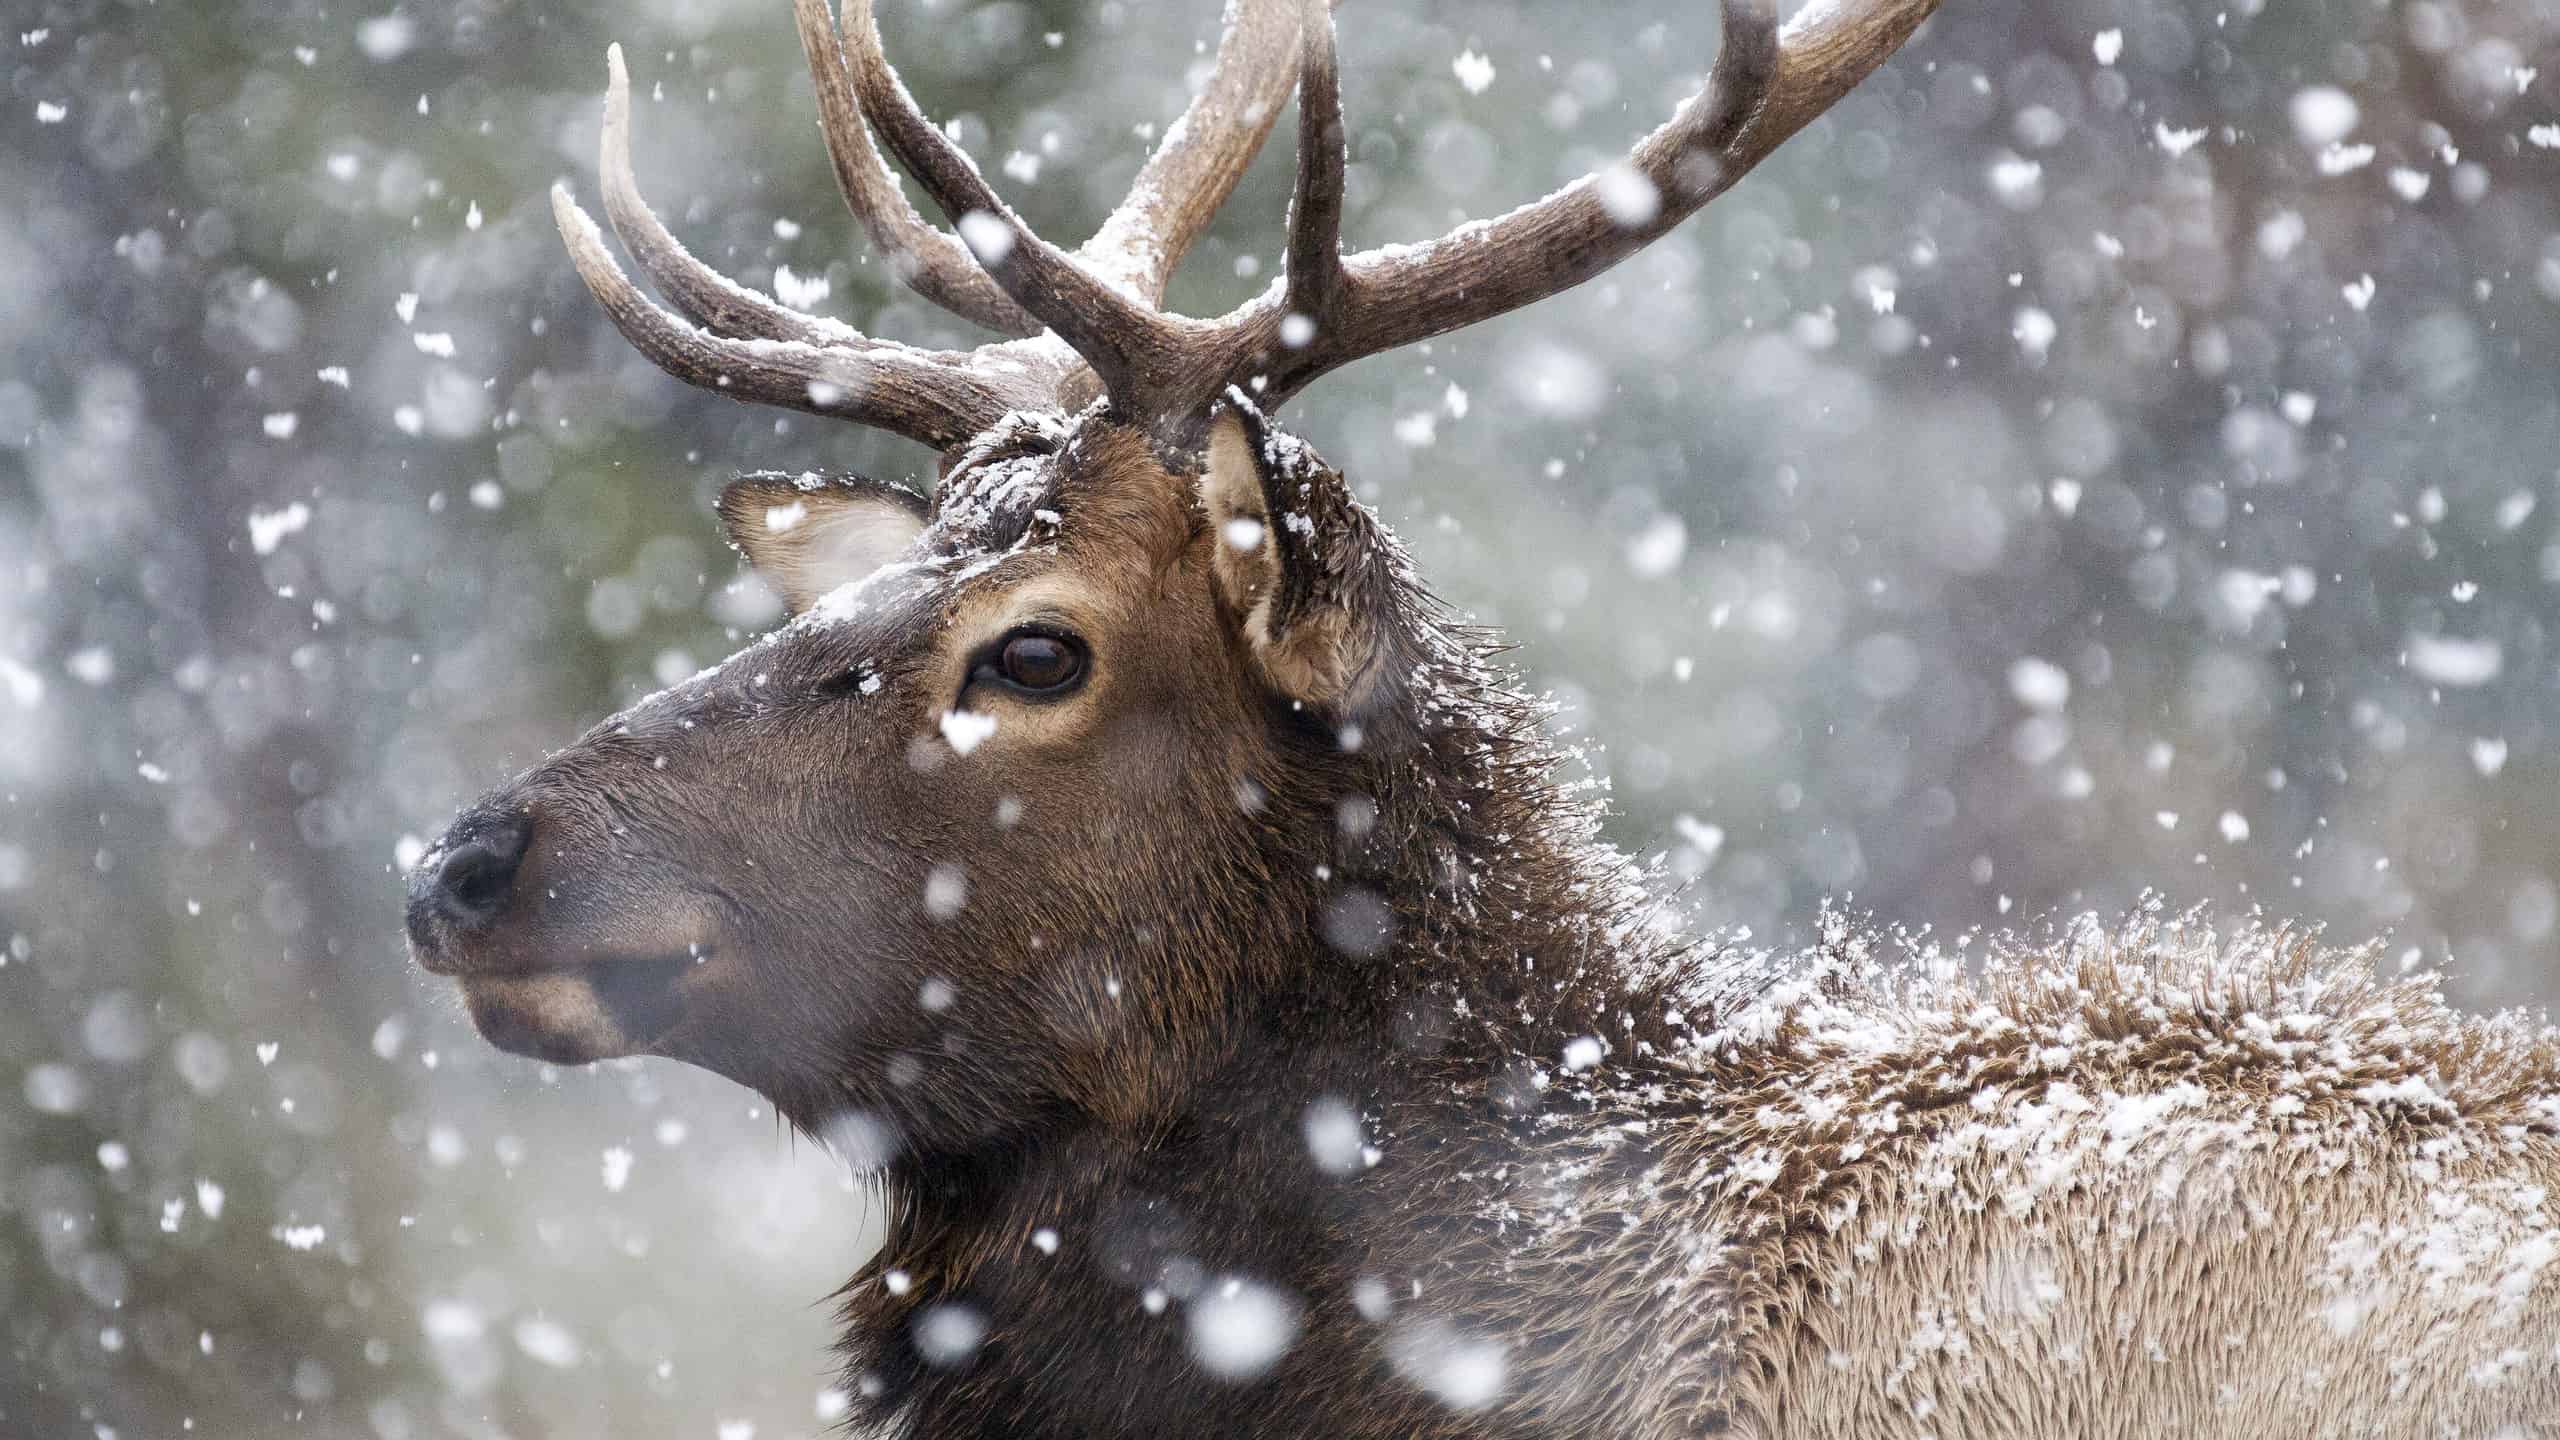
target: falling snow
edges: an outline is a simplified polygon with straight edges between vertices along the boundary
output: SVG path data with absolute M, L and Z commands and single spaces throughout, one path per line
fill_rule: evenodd
M 879 1241 L 879 1175 L 911 1140 L 885 1105 L 796 1122 L 745 1091 L 659 1059 L 561 1066 L 497 1053 L 453 989 L 404 962 L 403 888 L 458 809 L 646 690 L 679 687 L 783 620 L 784 602 L 725 547 L 708 502 L 736 470 L 846 471 L 932 486 L 934 456 L 823 418 L 678 386 L 635 357 L 562 259 L 540 200 L 554 177 L 594 194 L 600 32 L 520 9 L 365 6 L 292 21 L 214 0 L 196 28 L 259 42 L 208 49 L 115 7 L 0 33 L 38 205 L 0 220 L 0 1006 L 0 1266 L 36 1381 L 30 1434 L 571 1434 L 606 1413 L 635 1440 L 803 1436 L 856 1420 L 878 1378 L 825 1372 L 829 1293 Z M 2535 803 L 2551 783 L 2549 612 L 2560 574 L 2544 423 L 2560 353 L 2551 28 L 2529 10 L 2458 1 L 2330 14 L 2310 49 L 2283 7 L 2092 10 L 2022 56 L 2002 29 L 1935 23 L 1902 61 L 1698 219 L 1571 295 L 1316 382 L 1275 413 L 1322 446 L 1454 609 L 1503 634 L 1658 903 L 1643 922 L 1791 957 L 1835 894 L 1946 935 L 2138 906 L 2146 890 L 2373 935 L 2475 1012 L 2560 996 L 2560 883 Z M 1690 175 L 1609 163 L 1705 71 L 1693 12 L 1649 0 L 1560 30 L 1499 4 L 1450 26 L 1344 24 L 1353 250 L 1409 240 L 1572 183 L 1618 227 L 1652 227 Z M 839 210 L 787 28 L 713 36 L 666 8 L 628 18 L 640 177 L 687 248 L 794 308 L 937 349 L 987 337 L 935 314 Z M 1179 16 L 907 7 L 889 42 L 1009 202 L 1081 239 L 1208 71 L 1218 6 Z M 836 735 L 896 721 L 888 773 L 969 793 L 969 813 L 915 843 L 870 924 L 975 935 L 1030 904 L 981 849 L 1056 834 L 1058 811 L 1009 767 L 1053 744 L 1046 720 L 912 677 L 868 637 L 818 677 L 777 672 L 753 723 Z M 1227 1259 L 1113 1292 L 1222 1384 L 1250 1387 L 1336 1315 L 1372 1327 L 1384 1370 L 1420 1402 L 1471 1415 L 1524 1394 L 1542 1354 L 1397 1276 L 1318 1295 Z M 1955 1091 L 1946 1165 L 2028 1164 L 1986 1207 L 2049 1205 L 2066 1158 L 2116 1155 L 2164 1179 L 2227 1115 L 2168 1076 L 2155 1083 Z M 2554 1260 L 2525 1200 L 2442 1181 L 2404 1230 L 2346 1237 L 2311 1261 L 2304 1313 L 2363 1334 L 2376 1276 L 2420 1275 L 2497 1304 Z M 2362 1070 L 2408 1038 L 2350 1026 L 2312 1038 L 2308 1002 L 2259 1009 L 2256 1038 L 2339 1082 L 2268 1090 L 2275 1109 L 2328 1096 L 2397 1125 L 2476 1101 L 2461 1076 Z M 1281 1102 L 1282 1150 L 1323 1185 L 1391 1185 L 1414 1150 L 1367 1095 L 1308 1091 Z M 1221 220 L 1179 275 L 1174 302 L 1216 314 L 1283 276 L 1275 192 Z M 1545 1096 L 1595 1095 L 1653 1063 L 1608 1016 L 1555 1027 L 1522 1050 Z M 920 1267 L 894 1282 L 927 1364 L 983 1366 L 1005 1324 Z M 1892 1035 L 1886 1018 L 1786 981 L 1732 1024 L 1868 1055 Z M 680 727 L 628 735 L 650 777 L 615 799 L 642 813 L 706 773 L 721 737 Z M 1389 964 L 1404 916 L 1356 886 L 1315 923 L 1341 966 Z M 878 1003 L 925 1026 L 982 1017 L 996 997 L 959 969 L 903 972 Z M 1049 1215 L 1005 1232 L 1005 1263 L 1081 1274 L 1107 1242 L 1083 1216 Z M 1148 978 L 1125 970 L 1038 1007 L 1113 1044 Z M 1996 1010 L 1990 981 L 1929 1013 L 1909 1082 Z M 1563 1184 L 1501 1216 L 1510 1237 L 1603 1222 Z M 1275 804 L 1258 809 L 1372 837 L 1392 804 Z M 803 766 L 737 783 L 805 804 L 853 782 Z M 956 234 L 990 265 L 1019 243 L 997 216 L 966 215 Z M 2025 1019 L 2052 1066 L 2088 1063 L 2089 1034 Z M 792 393 L 841 408 L 863 381 L 826 368 Z M 2069 1284 L 2022 1260 L 2015 1301 L 2050 1306 Z M 690 958 L 694 984 L 757 958 L 743 941 Z M 1910 1355 L 1952 1354 L 1965 1314 L 1916 1332 Z M 1246 517 L 1204 542 L 1253 553 L 1271 533 Z M 1395 743 L 1319 716 L 1313 744 Z M 1807 1119 L 1837 1098 L 1797 1089 L 1768 1111 Z M 1038 526 L 1043 564 L 1078 517 L 1063 505 Z M 1050 337 L 996 357 L 1029 368 L 1063 353 Z M 1285 349 L 1319 342 L 1305 315 L 1275 327 Z M 1065 933 L 1035 968 L 1070 975 Z
M 248 530 L 253 551 L 259 555 L 273 554 L 285 538 L 299 533 L 308 526 L 312 517 L 312 510 L 305 502 L 295 501 L 272 511 L 252 511 L 248 518 Z
M 1263 1374 L 1279 1361 L 1295 1340 L 1300 1324 L 1301 1306 L 1295 1298 L 1275 1288 L 1242 1277 L 1209 1281 L 1206 1293 L 1190 1302 L 1187 1329 L 1191 1356 L 1207 1372 L 1229 1382 L 1246 1382 Z
M 991 713 L 953 710 L 944 712 L 938 723 L 941 734 L 955 752 L 964 756 L 970 754 L 997 732 L 998 718 Z
M 2495 638 L 2416 635 L 2410 638 L 2407 661 L 2411 670 L 2435 684 L 2459 688 L 2475 688 L 2496 679 L 2504 667 L 2504 648 Z
M 1470 95 L 1481 95 L 1493 84 L 1496 77 L 1495 67 L 1489 58 L 1470 49 L 1462 52 L 1451 62 L 1451 68 L 1462 88 Z
M 2161 149 L 2172 157 L 2182 156 L 2202 142 L 2209 132 L 2204 127 L 2184 128 L 2173 127 L 2164 121 L 2154 125 L 2154 138 Z

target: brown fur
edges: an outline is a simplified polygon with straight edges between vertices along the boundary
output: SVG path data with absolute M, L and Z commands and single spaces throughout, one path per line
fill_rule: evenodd
M 2006 945 L 1982 972 L 1926 952 L 1887 966 L 1846 924 L 1815 954 L 1783 960 L 1696 951 L 1669 930 L 1624 860 L 1594 843 L 1596 816 L 1486 647 L 1418 588 L 1396 543 L 1303 446 L 1241 418 L 1225 433 L 1261 479 L 1266 551 L 1239 552 L 1223 528 L 1254 492 L 1168 473 L 1139 432 L 1102 415 L 1018 419 L 955 463 L 906 559 L 834 589 L 793 571 L 806 615 L 721 667 L 604 724 L 457 822 L 456 845 L 503 815 L 531 816 L 538 837 L 505 913 L 479 927 L 416 919 L 421 957 L 460 976 L 492 1039 L 558 1060 L 647 1051 L 727 1072 L 876 1167 L 892 1205 L 887 1243 L 844 1293 L 849 1376 L 874 1421 L 917 1436 L 1851 1436 L 2539 1435 L 2560 1419 L 2560 1218 L 2560 1046 L 2522 1021 L 2461 1019 L 2428 990 L 2292 934 L 2153 921 Z M 1091 679 L 1066 700 L 1031 702 L 970 687 L 972 656 L 1030 620 L 1070 628 L 1091 646 Z M 1257 1302 L 1295 1327 L 1268 1364 L 1216 1374 L 1219 1321 Z M 1274 662 L 1293 635 L 1357 636 L 1357 666 Z M 943 864 L 965 866 L 966 904 L 938 916 L 921 903 Z M 639 958 L 689 944 L 700 954 L 656 992 Z M 943 717 L 959 707 L 995 725 L 965 750 Z

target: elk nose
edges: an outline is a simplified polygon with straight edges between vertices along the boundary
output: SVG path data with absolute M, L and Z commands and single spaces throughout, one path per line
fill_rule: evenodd
M 506 906 L 516 876 L 530 845 L 533 828 L 531 820 L 519 816 L 499 818 L 477 830 L 471 837 L 449 848 L 428 879 L 425 896 L 443 918 L 462 927 L 476 927 L 486 924 Z

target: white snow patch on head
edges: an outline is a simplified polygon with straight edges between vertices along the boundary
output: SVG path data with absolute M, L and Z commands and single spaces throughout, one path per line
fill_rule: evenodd
M 953 710 L 945 712 L 940 718 L 939 727 L 942 734 L 956 752 L 964 756 L 972 752 L 995 733 L 998 723 L 994 715 L 981 712 Z

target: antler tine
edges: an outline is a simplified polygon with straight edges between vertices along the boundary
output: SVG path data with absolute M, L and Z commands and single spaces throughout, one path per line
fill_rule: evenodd
M 728 279 L 693 256 L 667 228 L 639 192 L 632 162 L 629 82 L 621 46 L 608 46 L 608 83 L 599 151 L 599 177 L 604 209 L 617 235 L 649 278 L 679 311 L 704 327 L 730 335 L 822 345 L 868 344 L 859 333 L 831 320 L 796 311 Z
M 1723 0 L 1724 38 L 1707 88 L 1640 143 L 1622 164 L 1635 198 L 1604 199 L 1598 175 L 1490 221 L 1471 223 L 1427 245 L 1367 251 L 1343 261 L 1333 317 L 1304 347 L 1273 350 L 1267 341 L 1290 298 L 1266 295 L 1219 322 L 1234 379 L 1258 378 L 1266 401 L 1276 405 L 1321 375 L 1359 358 L 1415 342 L 1499 315 L 1591 279 L 1677 226 L 1881 65 L 1936 8 L 1939 0 L 1818 0 L 1780 32 L 1773 0 Z M 1311 165 L 1302 155 L 1301 191 Z
M 1276 123 L 1297 77 L 1291 58 L 1300 41 L 1304 12 L 1310 8 L 1296 0 L 1228 0 L 1223 16 L 1223 32 L 1209 78 L 1144 165 L 1126 198 L 1078 254 L 1115 282 L 1159 306 L 1175 269 L 1230 195 Z
M 906 285 L 944 309 L 998 333 L 1019 337 L 1037 334 L 1043 325 L 1015 303 L 976 263 L 958 238 L 929 224 L 908 201 L 893 173 L 871 142 L 825 0 L 794 0 L 795 19 L 817 96 L 821 129 L 845 203 L 879 254 Z
M 968 441 L 1014 407 L 1045 402 L 1047 396 L 1017 395 L 969 366 L 967 356 L 915 350 L 866 340 L 858 345 L 831 345 L 768 337 L 738 339 L 708 333 L 651 300 L 628 278 L 607 248 L 600 228 L 561 185 L 552 194 L 555 219 L 577 270 L 624 337 L 662 370 L 690 384 L 721 391 L 739 400 L 836 417 L 891 431 L 946 452 Z
M 1344 198 L 1346 136 L 1340 95 L 1338 55 L 1328 0 L 1300 0 L 1304 23 L 1298 79 L 1300 114 L 1297 169 L 1288 225 L 1284 301 L 1289 315 L 1301 317 L 1319 331 L 1334 321 L 1342 292 L 1343 262 L 1339 251 Z
M 1144 357 L 1172 352 L 1187 326 L 1114 288 L 1034 232 L 994 192 L 965 153 L 924 114 L 886 59 L 869 0 L 845 0 L 840 24 L 861 107 L 888 146 L 958 228 L 981 266 L 1012 299 L 1049 327 L 1092 366 L 1108 393 L 1120 400 L 1133 396 Z

